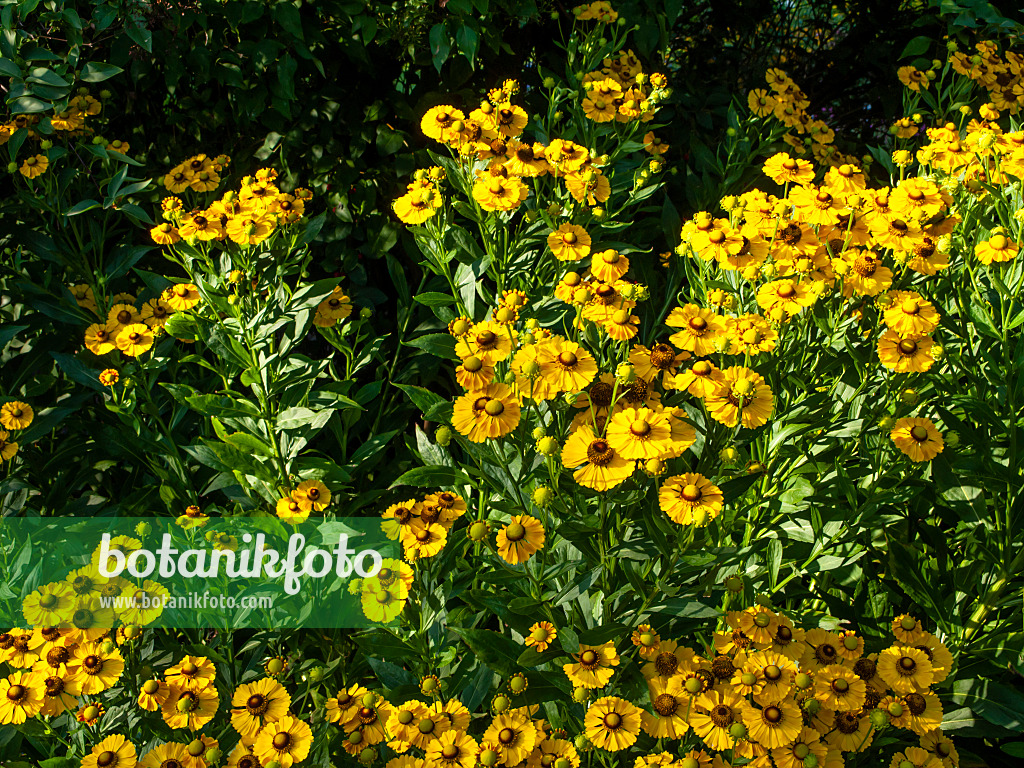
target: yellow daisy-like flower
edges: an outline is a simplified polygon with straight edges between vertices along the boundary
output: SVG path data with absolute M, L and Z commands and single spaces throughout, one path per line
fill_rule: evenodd
M 166 681 L 169 685 L 183 689 L 198 689 L 205 688 L 211 685 L 216 675 L 216 669 L 214 665 L 208 658 L 185 655 L 179 663 L 166 670 L 165 675 Z
M 30 405 L 19 401 L 10 401 L 0 407 L 0 425 L 9 430 L 15 430 L 27 428 L 32 422 L 34 418 L 34 412 Z
M 730 731 L 734 723 L 742 723 L 748 706 L 746 700 L 741 696 L 727 689 L 721 689 L 702 694 L 694 701 L 694 707 L 690 714 L 690 724 L 709 749 L 719 751 L 733 748 L 736 740 Z
M 140 707 L 147 711 L 157 711 L 164 703 L 167 699 L 170 693 L 170 688 L 165 682 L 155 679 L 149 679 L 142 685 L 137 702 Z
M 510 523 L 499 531 L 496 539 L 498 554 L 507 562 L 513 565 L 518 565 L 524 563 L 536 552 L 543 548 L 545 537 L 545 531 L 539 520 L 529 515 L 512 516 Z
M 114 342 L 114 335 L 109 332 L 104 325 L 96 323 L 89 326 L 85 332 L 84 343 L 87 349 L 97 356 L 106 354 L 117 348 Z
M 622 483 L 632 475 L 635 465 L 618 454 L 606 439 L 597 436 L 591 427 L 583 425 L 570 435 L 563 448 L 561 458 L 563 465 L 570 469 L 576 468 L 573 476 L 575 481 L 579 484 L 597 491 L 606 491 Z
M 26 622 L 32 626 L 45 627 L 55 627 L 68 621 L 75 609 L 76 599 L 72 592 L 70 585 L 65 582 L 56 582 L 39 587 L 27 596 L 22 603 L 22 607 Z
M 154 340 L 152 329 L 144 323 L 134 323 L 124 327 L 115 338 L 116 347 L 124 354 L 131 357 L 137 357 L 149 350 L 153 346 Z
M 161 298 L 176 312 L 190 309 L 200 302 L 200 296 L 197 287 L 189 283 L 179 283 L 167 289 L 162 293 Z
M 688 351 L 698 356 L 704 356 L 715 352 L 715 340 L 727 330 L 725 320 L 712 311 L 693 304 L 688 304 L 672 310 L 664 322 L 667 326 L 682 329 L 672 335 L 669 340 L 676 348 Z
M 584 389 L 596 376 L 598 369 L 597 363 L 593 356 L 579 344 L 563 340 L 557 339 L 542 343 L 537 356 L 541 376 L 560 391 L 569 392 L 578 392 Z
M 898 448 L 914 462 L 929 461 L 944 450 L 944 442 L 941 434 L 930 419 L 923 418 L 908 417 L 898 419 L 889 435 Z
M 287 691 L 276 681 L 271 678 L 264 678 L 251 683 L 239 685 L 233 693 L 231 701 L 231 724 L 243 739 L 250 739 L 255 737 L 259 731 L 266 723 L 275 722 L 288 714 L 291 698 Z
M 16 671 L 0 681 L 0 725 L 20 725 L 39 713 L 43 705 L 44 690 L 42 676 L 36 672 Z
M 629 269 L 630 263 L 629 259 L 612 248 L 592 255 L 590 271 L 600 281 L 613 283 L 623 277 Z
M 655 738 L 679 739 L 690 729 L 690 724 L 686 718 L 690 708 L 688 699 L 675 694 L 671 682 L 655 678 L 649 682 L 651 707 L 654 711 L 653 715 L 645 711 L 641 712 L 641 723 L 644 731 Z
M 48 168 L 49 160 L 45 155 L 39 154 L 27 158 L 19 168 L 19 172 L 24 176 L 28 178 L 35 178 L 45 173 Z
M 563 670 L 570 681 L 575 686 L 590 689 L 602 688 L 609 682 L 614 672 L 612 668 L 620 663 L 620 659 L 615 649 L 615 644 L 610 641 L 598 646 L 581 645 L 578 653 L 571 654 L 576 661 L 563 665 Z
M 686 473 L 668 478 L 661 486 L 658 497 L 660 508 L 675 522 L 681 525 L 704 525 L 719 515 L 723 507 L 724 499 L 721 489 L 702 475 L 695 473 Z
M 493 321 L 483 321 L 466 327 L 466 331 L 461 334 L 455 334 L 457 320 L 450 324 L 450 332 L 458 336 L 455 352 L 463 360 L 469 357 L 477 357 L 486 365 L 493 365 L 506 359 L 512 354 L 515 336 L 515 332 L 509 328 Z
M 1003 263 L 1013 260 L 1019 252 L 1019 244 L 1008 239 L 1003 233 L 995 233 L 986 241 L 979 242 L 975 248 L 975 254 L 980 262 L 986 265 L 994 263 Z
M 780 322 L 793 317 L 805 308 L 814 304 L 817 298 L 817 293 L 810 288 L 808 284 L 787 279 L 783 279 L 763 284 L 758 290 L 756 296 L 757 303 L 773 320 Z
M 505 765 L 516 765 L 527 758 L 534 748 L 538 737 L 537 730 L 528 715 L 520 710 L 514 710 L 494 717 L 481 739 L 481 745 L 496 744 L 500 750 L 501 762 Z
M 898 646 L 885 649 L 879 655 L 877 661 L 877 673 L 894 692 L 900 695 L 925 692 L 933 682 L 934 674 L 931 662 L 925 652 L 908 646 Z
M 687 391 L 691 395 L 702 399 L 717 391 L 725 379 L 724 374 L 708 360 L 698 360 L 693 365 L 690 370 L 677 374 L 673 382 L 675 388 Z
M 763 170 L 766 175 L 778 184 L 783 185 L 790 183 L 802 185 L 810 184 L 813 180 L 815 175 L 813 166 L 809 161 L 792 158 L 787 152 L 780 152 L 767 159 L 763 166 Z
M 81 768 L 135 768 L 137 760 L 137 754 L 135 746 L 122 735 L 118 734 L 108 736 L 92 747 L 91 752 L 82 759 Z
M 567 223 L 550 233 L 547 238 L 547 243 L 555 257 L 561 261 L 576 261 L 584 258 L 589 255 L 592 242 L 591 237 L 583 227 Z
M 438 209 L 442 206 L 443 200 L 440 194 L 431 184 L 411 191 L 395 200 L 393 204 L 393 209 L 397 217 L 404 223 L 408 225 L 416 225 L 424 223 L 436 214 Z
M 613 415 L 606 432 L 608 442 L 618 455 L 627 460 L 642 460 L 661 457 L 670 448 L 671 430 L 668 419 L 663 413 L 659 413 L 647 408 L 627 408 Z
M 837 711 L 858 711 L 863 707 L 866 700 L 867 687 L 865 682 L 849 668 L 838 665 L 829 665 L 820 670 L 815 676 L 814 681 L 815 685 L 814 692 L 815 697 L 824 707 Z
M 640 710 L 629 702 L 618 697 L 611 696 L 599 699 L 590 706 L 584 717 L 584 725 L 587 738 L 597 747 L 612 752 L 620 751 L 634 745 L 641 728 Z
M 481 208 L 487 211 L 512 211 L 524 202 L 528 194 L 528 187 L 517 177 L 486 176 L 474 184 L 472 192 L 474 198 L 479 204 Z
M 170 728 L 186 728 L 193 731 L 199 731 L 214 718 L 219 704 L 219 695 L 215 686 L 211 685 L 196 689 L 182 689 L 172 684 L 167 699 L 161 707 L 161 713 L 164 720 Z
M 884 332 L 879 339 L 877 346 L 878 357 L 885 367 L 900 373 L 919 372 L 929 371 L 935 361 L 930 351 L 933 345 L 932 337 L 927 336 L 916 338 L 904 338 L 891 329 Z
M 472 768 L 476 765 L 479 748 L 475 739 L 462 731 L 458 730 L 449 730 L 430 742 L 425 751 L 425 762 L 435 768 Z
M 791 700 L 784 700 L 761 708 L 749 707 L 743 711 L 742 716 L 751 739 L 767 749 L 771 750 L 787 746 L 799 737 L 803 727 L 803 721 L 799 707 Z
M 498 438 L 513 432 L 519 424 L 521 419 L 520 403 L 509 386 L 498 383 L 491 383 L 481 390 L 464 395 L 455 401 L 452 424 L 459 433 L 465 436 L 472 442 L 483 442 L 489 438 Z
M 283 768 L 290 768 L 294 763 L 303 761 L 308 755 L 312 741 L 312 732 L 308 724 L 294 717 L 287 716 L 268 724 L 261 729 L 253 745 L 253 752 L 264 766 L 275 761 Z
M 293 497 L 304 511 L 322 511 L 329 505 L 331 498 L 331 493 L 325 484 L 318 480 L 305 480 L 291 493 Z
M 731 427 L 741 423 L 744 428 L 753 429 L 764 425 L 770 417 L 774 407 L 774 395 L 761 376 L 749 369 L 739 366 L 734 366 L 723 371 L 723 378 L 718 387 L 705 397 L 705 401 L 709 414 L 718 421 Z
M 557 637 L 557 629 L 549 622 L 544 621 L 537 622 L 530 627 L 529 632 L 524 641 L 526 645 L 533 648 L 539 652 L 544 652 Z
M 891 304 L 885 311 L 883 317 L 887 326 L 902 337 L 917 338 L 931 333 L 938 325 L 941 316 L 932 303 L 928 301 L 915 292 L 905 291 L 897 291 L 890 294 Z

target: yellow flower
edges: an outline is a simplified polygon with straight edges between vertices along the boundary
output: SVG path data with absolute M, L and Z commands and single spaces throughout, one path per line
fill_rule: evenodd
M 561 459 L 564 466 L 569 469 L 577 468 L 573 475 L 575 481 L 579 484 L 597 491 L 605 491 L 619 485 L 631 476 L 635 468 L 634 462 L 628 461 L 616 452 L 606 439 L 597 437 L 591 427 L 583 425 L 570 435 L 562 450 Z
M 443 203 L 442 197 L 432 185 L 413 190 L 395 200 L 393 204 L 393 209 L 396 215 L 404 223 L 410 225 L 417 225 L 423 223 L 435 215 Z
M 219 695 L 215 686 L 211 685 L 201 688 L 180 688 L 171 683 L 168 697 L 160 709 L 164 721 L 172 728 L 187 728 L 193 731 L 199 731 L 214 718 L 219 704 Z
M 135 768 L 137 755 L 135 746 L 122 735 L 118 734 L 108 736 L 92 747 L 91 752 L 83 758 L 81 764 L 82 768 Z
M 573 224 L 565 223 L 556 230 L 552 231 L 547 237 L 547 244 L 556 258 L 562 261 L 574 261 L 582 259 L 589 255 L 592 241 L 591 237 L 584 228 Z
M 659 138 L 655 136 L 653 132 L 648 132 L 643 136 L 644 148 L 649 154 L 656 155 L 661 155 L 668 151 L 669 145 L 665 143 Z
M 70 586 L 65 582 L 56 582 L 39 587 L 25 598 L 23 602 L 23 612 L 26 620 L 31 626 L 54 627 L 69 621 L 74 610 L 76 601 Z
M 897 70 L 897 75 L 901 83 L 913 91 L 918 92 L 923 89 L 927 89 L 930 85 L 930 81 L 925 72 L 919 70 L 915 67 L 909 65 L 901 67 Z
M 425 762 L 433 768 L 473 768 L 477 763 L 478 744 L 471 736 L 459 730 L 449 730 L 430 742 L 425 751 Z
M 666 479 L 659 491 L 659 506 L 673 521 L 681 525 L 703 525 L 718 516 L 722 510 L 724 498 L 720 488 L 698 473 L 686 473 Z
M 535 622 L 529 629 L 529 632 L 524 641 L 527 646 L 533 648 L 539 652 L 544 652 L 557 637 L 557 631 L 553 624 L 546 621 Z
M 472 192 L 474 198 L 485 211 L 507 211 L 514 210 L 526 199 L 528 192 L 526 185 L 517 177 L 486 176 L 474 184 Z
M 175 226 L 169 222 L 164 222 L 150 229 L 150 235 L 153 241 L 161 245 L 168 245 L 177 243 L 181 240 L 181 236 Z
M 542 549 L 545 541 L 545 531 L 539 520 L 529 515 L 512 516 L 510 523 L 498 532 L 496 540 L 499 556 L 508 563 L 516 565 L 526 562 L 533 554 Z
M 863 707 L 866 700 L 867 687 L 864 681 L 849 668 L 838 665 L 829 665 L 818 671 L 814 679 L 815 684 L 814 693 L 816 699 L 825 707 L 832 710 L 845 712 L 852 711 L 858 711 Z
M 725 320 L 710 310 L 690 303 L 671 311 L 665 321 L 667 326 L 682 329 L 670 336 L 669 341 L 676 347 L 699 356 L 705 356 L 715 351 L 715 339 L 726 331 Z
M 254 682 L 240 685 L 234 691 L 231 701 L 231 724 L 243 739 L 253 739 L 265 724 L 277 721 L 288 714 L 291 698 L 287 691 L 276 681 L 270 678 L 263 678 Z
M 294 763 L 303 761 L 308 755 L 312 741 L 312 733 L 308 724 L 291 716 L 285 716 L 280 719 L 265 726 L 260 731 L 253 746 L 253 752 L 264 766 L 271 762 L 277 762 L 283 768 L 290 768 Z
M 635 743 L 641 727 L 640 710 L 628 701 L 614 696 L 600 698 L 589 707 L 584 717 L 585 732 L 589 740 L 598 748 L 613 752 L 625 749 Z
M 34 413 L 32 408 L 28 404 L 18 401 L 10 401 L 0 407 L 0 425 L 9 430 L 15 430 L 27 428 L 32 422 L 34 418 Z
M 774 395 L 761 376 L 748 368 L 733 366 L 722 372 L 723 378 L 718 387 L 706 396 L 705 401 L 709 414 L 719 422 L 731 427 L 740 422 L 744 428 L 753 429 L 766 424 L 774 409 Z
M 155 679 L 151 679 L 142 684 L 137 702 L 141 708 L 147 711 L 157 711 L 164 703 L 170 694 L 170 688 L 165 682 Z
M 905 417 L 898 420 L 891 431 L 890 436 L 896 446 L 914 462 L 929 461 L 944 450 L 944 442 L 942 436 L 931 420 L 924 418 Z
M 169 304 L 160 297 L 156 297 L 146 302 L 142 307 L 140 313 L 141 320 L 152 328 L 163 327 L 174 311 Z
M 743 721 L 747 728 L 751 739 L 767 749 L 771 750 L 786 746 L 799 738 L 803 725 L 800 709 L 790 699 L 770 704 L 764 708 L 748 707 L 743 711 Z
M 876 663 L 878 674 L 897 695 L 905 695 L 914 692 L 921 693 L 927 691 L 934 679 L 932 663 L 924 651 L 908 646 L 895 646 L 883 650 L 879 655 Z
M 165 679 L 169 685 L 184 689 L 198 689 L 208 687 L 212 684 L 216 674 L 216 668 L 208 658 L 185 655 L 179 663 L 166 670 Z
M 933 345 L 932 337 L 927 336 L 916 338 L 903 338 L 897 333 L 891 329 L 886 331 L 880 336 L 877 346 L 878 357 L 885 367 L 900 373 L 928 371 L 935 362 L 930 350 Z
M 144 323 L 133 323 L 124 327 L 115 338 L 116 345 L 126 356 L 137 357 L 147 351 L 153 346 L 154 338 L 151 328 Z
M 608 442 L 618 455 L 627 460 L 642 460 L 662 457 L 670 447 L 671 430 L 667 417 L 648 408 L 633 408 L 627 407 L 615 414 L 607 427 L 606 436 Z
M 797 314 L 804 308 L 814 304 L 818 295 L 805 283 L 784 279 L 764 284 L 757 291 L 756 298 L 758 305 L 775 320 L 780 321 L 788 319 Z
M 477 357 L 486 365 L 491 365 L 504 360 L 512 354 L 513 342 L 516 333 L 509 328 L 492 321 L 483 321 L 467 327 L 467 332 L 457 340 L 455 352 L 460 358 Z M 454 330 L 454 323 L 459 321 L 454 321 L 450 330 Z
M 918 294 L 910 291 L 897 291 L 890 294 L 891 304 L 885 311 L 883 316 L 887 325 L 902 337 L 916 338 L 932 332 L 938 325 L 941 316 L 935 309 L 931 302 L 927 301 Z
M 541 344 L 537 357 L 541 376 L 559 391 L 570 392 L 578 392 L 585 388 L 595 378 L 598 368 L 597 363 L 593 356 L 579 344 L 557 338 Z
M 178 229 L 178 234 L 183 238 L 189 239 L 195 238 L 202 242 L 224 238 L 224 230 L 220 220 L 213 211 L 201 211 L 185 217 Z
M 240 245 L 256 245 L 263 241 L 272 234 L 274 227 L 274 217 L 256 212 L 233 217 L 228 221 L 226 229 L 229 238 Z
M 329 505 L 331 498 L 331 493 L 325 484 L 318 480 L 307 480 L 300 483 L 298 487 L 292 492 L 292 496 L 303 511 L 322 511 Z
M 48 158 L 44 155 L 38 154 L 26 159 L 19 169 L 20 174 L 28 178 L 34 178 L 42 174 L 47 170 L 49 163 Z
M 619 665 L 620 659 L 615 649 L 615 644 L 610 641 L 598 646 L 581 645 L 578 653 L 571 654 L 576 662 L 563 665 L 563 670 L 573 685 L 589 689 L 603 688 L 610 680 L 614 672 L 613 667 Z
M 0 725 L 19 725 L 36 716 L 42 708 L 44 692 L 42 676 L 34 672 L 18 671 L 11 674 L 6 679 L 0 679 Z
M 730 730 L 735 723 L 742 723 L 749 706 L 743 697 L 726 688 L 707 692 L 696 698 L 690 717 L 690 724 L 709 749 L 720 751 L 733 748 L 736 741 Z
M 811 163 L 805 160 L 793 159 L 787 152 L 779 152 L 764 162 L 763 169 L 766 175 L 778 184 L 783 185 L 789 183 L 795 183 L 801 185 L 812 183 L 815 174 Z
M 160 298 L 176 312 L 183 311 L 190 309 L 200 302 L 200 296 L 197 287 L 189 283 L 179 283 L 169 288 L 164 290 Z
M 521 420 L 520 403 L 509 386 L 498 383 L 490 383 L 482 390 L 468 393 L 455 401 L 452 422 L 452 426 L 472 442 L 483 442 L 489 438 L 498 438 L 513 432 Z
M 980 262 L 986 265 L 994 263 L 1003 263 L 1013 260 L 1019 252 L 1019 244 L 1008 239 L 1003 233 L 995 233 L 986 241 L 979 242 L 975 248 L 975 254 Z
M 84 343 L 87 349 L 97 356 L 106 354 L 117 348 L 112 334 L 108 332 L 105 326 L 97 323 L 89 326 L 85 332 Z
M 505 765 L 516 765 L 527 758 L 536 745 L 537 731 L 529 716 L 521 710 L 513 710 L 495 717 L 481 738 L 481 744 L 492 743 L 497 745 L 503 758 L 500 762 Z

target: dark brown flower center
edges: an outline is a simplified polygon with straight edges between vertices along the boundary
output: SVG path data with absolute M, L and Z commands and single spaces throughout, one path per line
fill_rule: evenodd
M 606 441 L 598 439 L 592 442 L 588 448 L 587 453 L 588 461 L 597 466 L 607 466 L 613 459 L 616 454 Z

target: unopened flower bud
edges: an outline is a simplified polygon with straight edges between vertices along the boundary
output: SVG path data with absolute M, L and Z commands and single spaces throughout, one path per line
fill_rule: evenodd
M 548 486 L 540 486 L 535 489 L 532 494 L 532 499 L 535 505 L 541 508 L 545 507 L 551 502 L 554 497 L 554 493 Z
M 550 436 L 546 436 L 537 441 L 536 446 L 537 451 L 543 455 L 549 457 L 557 453 L 560 447 L 558 440 Z
M 483 541 L 488 535 L 490 528 L 487 522 L 483 521 L 475 521 L 469 528 L 468 534 L 470 539 L 475 542 Z

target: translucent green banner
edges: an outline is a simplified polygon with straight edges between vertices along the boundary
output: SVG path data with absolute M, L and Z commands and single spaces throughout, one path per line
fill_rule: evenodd
M 130 518 L 62 517 L 0 518 L 0 627 L 69 627 L 85 631 L 134 626 L 174 628 L 264 629 L 313 628 L 358 628 L 395 623 L 408 596 L 413 570 L 399 560 L 399 546 L 384 535 L 378 519 L 311 519 L 289 526 L 272 517 L 233 517 Z

